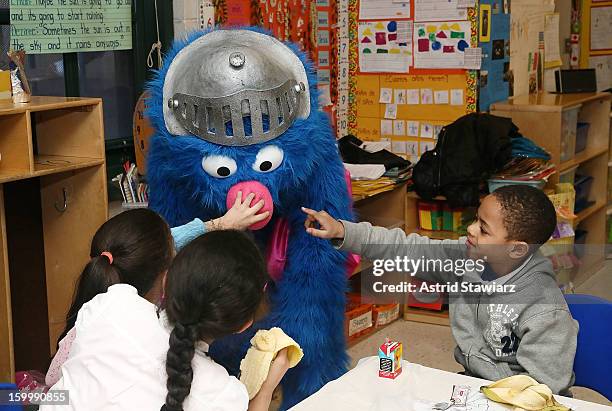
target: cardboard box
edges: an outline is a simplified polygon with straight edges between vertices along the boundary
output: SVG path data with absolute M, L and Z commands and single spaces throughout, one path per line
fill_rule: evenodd
M 12 91 L 10 75 L 10 71 L 6 70 L 0 70 L 0 100 L 12 100 Z

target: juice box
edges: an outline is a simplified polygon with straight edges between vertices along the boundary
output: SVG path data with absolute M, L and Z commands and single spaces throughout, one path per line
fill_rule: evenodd
M 379 360 L 379 377 L 393 379 L 400 375 L 402 370 L 402 343 L 388 340 L 383 344 L 381 345 L 378 352 Z

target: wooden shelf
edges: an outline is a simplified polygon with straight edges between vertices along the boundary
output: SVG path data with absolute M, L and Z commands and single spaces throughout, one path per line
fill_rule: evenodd
M 28 111 L 33 112 L 50 110 L 75 108 L 83 110 L 89 110 L 89 106 L 95 106 L 103 101 L 99 98 L 58 97 L 36 96 L 32 96 L 30 103 L 20 104 L 15 104 L 10 100 L 0 101 L 0 115 L 11 114 L 18 114 Z
M 455 232 L 445 231 L 433 231 L 420 229 L 416 229 L 418 230 L 413 231 L 420 235 L 430 237 L 428 238 L 443 240 L 448 239 L 453 240 L 457 240 L 461 237 L 466 235 Z
M 426 201 L 444 201 L 448 200 L 444 196 L 440 195 L 435 197 L 431 200 L 425 200 L 420 197 L 415 191 L 408 191 L 407 193 L 407 197 L 413 199 L 421 200 Z M 488 195 L 489 194 L 483 193 L 482 192 L 479 196 L 480 199 L 482 199 Z
M 65 316 L 73 297 L 73 287 L 83 267 L 89 260 L 91 238 L 108 217 L 103 123 L 102 100 L 98 98 L 35 97 L 28 104 L 14 104 L 10 101 L 0 102 L 0 150 L 2 157 L 0 164 L 0 299 L 3 303 L 0 312 L 0 381 L 14 381 L 15 370 L 34 369 L 44 370 L 56 349 L 56 341 L 65 326 Z
M 578 224 L 588 218 L 595 213 L 606 207 L 606 203 L 602 201 L 594 204 L 578 213 L 577 212 L 577 216 L 575 220 L 575 224 Z
M 592 159 L 600 156 L 609 152 L 607 147 L 594 148 L 596 147 L 589 147 L 580 153 L 570 160 L 564 162 L 559 165 L 558 172 L 563 172 L 567 170 L 580 165 Z
M 448 310 L 444 310 L 439 312 L 425 309 L 410 307 L 404 307 L 404 320 L 423 323 L 450 326 L 449 314 Z
M 34 171 L 33 176 L 38 176 L 74 170 L 104 164 L 104 159 L 58 156 L 35 156 L 34 161 Z
M 0 170 L 0 183 L 15 181 L 52 174 L 75 170 L 104 164 L 104 159 L 87 158 L 63 156 L 34 156 L 34 172 L 19 170 Z
M 400 307 L 400 317 L 397 319 L 389 323 L 382 326 L 377 327 L 373 327 L 368 330 L 368 332 L 354 339 L 347 342 L 347 347 L 352 347 L 367 339 L 368 338 L 379 331 L 383 330 L 387 327 L 393 324 L 397 321 L 401 321 L 402 317 L 401 316 L 401 305 Z
M 535 112 L 558 112 L 576 106 L 593 101 L 599 100 L 610 99 L 611 94 L 602 92 L 600 93 L 586 93 L 564 94 L 539 93 L 537 94 L 523 95 L 511 98 L 506 101 L 492 104 L 491 110 L 505 110 Z

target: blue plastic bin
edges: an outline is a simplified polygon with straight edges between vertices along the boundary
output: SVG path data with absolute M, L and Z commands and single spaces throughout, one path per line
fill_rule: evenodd
M 582 152 L 586 148 L 589 128 L 591 124 L 584 122 L 578 122 L 577 125 L 576 141 L 575 148 L 575 154 Z
M 0 403 L 0 411 L 21 411 L 23 410 L 23 406 L 19 404 L 17 405 L 1 405 Z M 17 391 L 17 387 L 15 384 L 9 383 L 0 383 L 0 391 Z
M 546 184 L 546 180 L 534 180 L 524 181 L 520 180 L 500 179 L 489 179 L 488 184 L 489 192 L 492 193 L 497 189 L 504 186 L 511 185 L 525 185 L 534 187 L 539 189 L 543 189 Z
M 575 212 L 579 212 L 584 209 L 588 207 L 590 204 L 588 200 L 590 193 L 591 187 L 593 180 L 594 180 L 592 176 L 582 175 L 576 174 L 574 186 L 576 194 L 575 201 Z

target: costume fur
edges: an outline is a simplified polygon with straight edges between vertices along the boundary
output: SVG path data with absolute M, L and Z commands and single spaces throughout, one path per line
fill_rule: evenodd
M 164 67 L 156 73 L 149 86 L 148 115 L 157 133 L 150 144 L 147 179 L 150 185 L 150 207 L 161 214 L 173 226 L 184 224 L 197 217 L 203 220 L 219 217 L 226 212 L 226 196 L 231 186 L 242 181 L 256 180 L 263 184 L 272 195 L 274 206 L 273 220 L 263 229 L 253 233 L 264 249 L 270 238 L 271 229 L 278 218 L 286 219 L 290 228 L 286 265 L 281 278 L 269 291 L 271 311 L 268 317 L 243 334 L 216 341 L 211 348 L 211 355 L 231 372 L 237 372 L 239 363 L 249 345 L 249 339 L 257 329 L 278 326 L 299 343 L 306 354 L 299 365 L 288 372 L 283 381 L 283 410 L 294 405 L 346 371 L 348 360 L 345 348 L 344 323 L 346 280 L 346 254 L 334 249 L 329 241 L 318 239 L 307 234 L 304 228 L 305 215 L 299 208 L 303 206 L 317 210 L 325 210 L 335 218 L 352 219 L 351 203 L 344 177 L 344 171 L 327 115 L 318 109 L 318 95 L 315 72 L 304 54 L 295 45 L 288 45 L 305 65 L 309 81 L 311 110 L 308 119 L 297 119 L 284 134 L 265 143 L 241 147 L 220 146 L 193 136 L 173 136 L 166 129 L 163 116 L 163 83 L 170 64 L 178 51 L 205 33 L 201 31 L 175 43 L 165 58 Z M 237 173 L 225 179 L 215 179 L 202 170 L 202 158 L 211 155 L 222 155 L 232 157 L 238 165 Z M 281 166 L 269 173 L 258 173 L 252 169 L 257 151 L 267 145 L 277 145 L 285 152 Z

